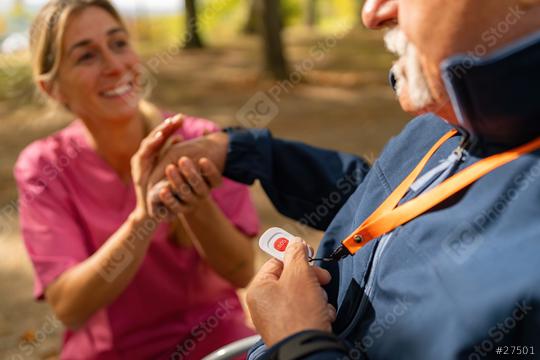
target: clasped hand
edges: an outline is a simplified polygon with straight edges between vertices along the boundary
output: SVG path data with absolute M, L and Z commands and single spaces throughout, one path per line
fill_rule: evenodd
M 181 126 L 181 116 L 176 116 L 160 125 L 143 141 L 139 150 L 132 160 L 132 173 L 137 195 L 138 207 L 151 216 L 155 216 L 157 206 L 164 206 L 173 214 L 177 216 L 197 210 L 200 204 L 208 200 L 211 189 L 219 185 L 224 167 L 228 143 L 228 135 L 221 133 L 217 133 L 193 140 L 186 141 L 174 135 Z M 309 329 L 316 330 L 331 331 L 331 323 L 335 320 L 336 310 L 328 302 L 327 294 L 321 286 L 328 284 L 331 279 L 330 275 L 326 270 L 309 265 L 307 254 L 307 245 L 298 238 L 288 246 L 283 263 L 273 258 L 265 263 L 253 280 L 247 292 L 247 301 L 254 324 L 268 347 L 295 333 Z
M 221 184 L 221 173 L 208 155 L 209 151 L 201 145 L 202 141 L 198 139 L 185 142 L 176 132 L 182 125 L 182 115 L 178 115 L 166 120 L 152 131 L 142 142 L 139 149 L 132 159 L 131 163 L 133 180 L 137 197 L 137 209 L 144 216 L 156 217 L 161 212 L 157 211 L 160 206 L 166 208 L 170 215 L 177 216 L 196 211 L 201 203 L 209 200 L 210 191 Z

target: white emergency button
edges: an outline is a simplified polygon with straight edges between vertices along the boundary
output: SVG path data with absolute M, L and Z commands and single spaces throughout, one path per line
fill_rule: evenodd
M 295 236 L 282 229 L 277 227 L 274 227 L 269 229 L 264 233 L 261 236 L 259 240 L 259 245 L 262 250 L 273 257 L 277 258 L 279 260 L 283 261 L 286 248 L 290 243 L 294 241 Z M 309 259 L 313 256 L 312 250 L 313 249 L 309 248 Z

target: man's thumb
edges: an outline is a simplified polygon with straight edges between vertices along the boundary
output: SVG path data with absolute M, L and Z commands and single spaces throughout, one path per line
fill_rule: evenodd
M 284 267 L 286 268 L 292 266 L 304 266 L 304 265 L 308 266 L 308 248 L 306 243 L 300 238 L 294 238 L 294 240 L 289 243 L 285 252 L 284 261 Z

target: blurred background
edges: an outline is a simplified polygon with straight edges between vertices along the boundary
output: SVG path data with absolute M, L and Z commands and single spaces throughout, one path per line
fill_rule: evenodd
M 231 125 L 268 127 L 278 136 L 362 155 L 372 162 L 390 137 L 398 133 L 410 117 L 401 111 L 387 82 L 392 56 L 385 51 L 380 32 L 366 31 L 360 21 L 361 0 L 113 0 L 127 20 L 144 63 L 149 99 L 164 109 L 210 119 L 224 126 Z M 19 234 L 17 214 L 17 193 L 12 174 L 13 166 L 20 151 L 32 141 L 53 133 L 73 120 L 71 116 L 51 109 L 37 93 L 32 83 L 29 62 L 27 31 L 33 17 L 46 0 L 1 0 L 0 9 L 0 359 L 56 359 L 59 349 L 62 329 L 46 304 L 32 300 L 33 273 Z M 316 248 L 322 234 L 298 226 L 277 214 L 258 186 L 253 186 L 253 194 L 262 222 L 262 230 L 272 226 L 280 226 L 305 238 Z M 259 115 L 253 108 L 254 101 L 263 99 L 266 111 Z M 267 258 L 258 249 L 257 267 Z

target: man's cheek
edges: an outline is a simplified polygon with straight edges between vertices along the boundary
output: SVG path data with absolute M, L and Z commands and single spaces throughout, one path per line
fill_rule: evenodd
M 427 44 L 433 36 L 434 31 L 429 31 L 434 25 L 430 18 L 429 14 L 426 14 L 425 9 L 426 8 L 425 1 L 421 0 L 401 0 L 399 3 L 399 13 L 398 18 L 399 26 L 406 35 L 409 40 L 419 48 L 423 44 Z
M 446 120 L 450 123 L 455 125 L 460 124 L 453 109 L 450 99 L 445 87 L 440 69 L 440 62 L 436 61 L 430 61 L 424 60 L 422 62 L 422 66 L 425 72 L 426 80 L 434 98 L 434 103 L 429 109 L 429 111 L 434 113 Z
M 443 60 L 432 59 L 420 54 L 421 67 L 425 77 L 426 81 L 435 101 L 438 105 L 442 105 L 449 100 L 445 88 L 440 69 L 440 65 Z

